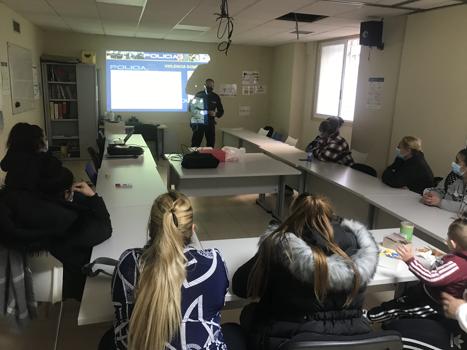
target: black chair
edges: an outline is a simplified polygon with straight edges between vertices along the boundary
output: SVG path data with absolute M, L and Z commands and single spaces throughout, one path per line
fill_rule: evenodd
M 401 350 L 403 347 L 400 335 L 398 332 L 392 331 L 376 331 L 370 333 L 352 336 L 341 336 L 323 335 L 319 336 L 313 335 L 308 335 L 305 333 L 299 334 L 279 347 L 280 350 L 349 350 Z
M 372 167 L 368 165 L 360 163 L 354 163 L 351 167 L 351 168 L 356 170 L 367 174 L 374 177 L 377 177 L 377 171 Z
M 97 171 L 100 167 L 101 163 L 101 159 L 98 154 L 94 148 L 90 146 L 90 147 L 87 148 L 89 154 L 96 170 Z
M 85 167 L 85 171 L 88 176 L 89 179 L 94 186 L 97 184 L 97 178 L 98 174 L 93 165 L 92 162 L 88 162 Z
M 151 141 L 155 143 L 155 155 L 157 160 L 159 160 L 159 138 L 158 136 L 159 132 L 158 130 L 159 124 L 138 124 L 134 126 L 135 135 L 136 134 L 141 134 L 146 143 L 150 142 Z
M 436 187 L 443 179 L 443 177 L 434 177 L 434 186 Z
M 271 126 L 265 126 L 262 128 L 268 131 L 268 134 L 265 136 L 269 137 L 273 137 L 272 136 L 274 132 L 274 128 Z

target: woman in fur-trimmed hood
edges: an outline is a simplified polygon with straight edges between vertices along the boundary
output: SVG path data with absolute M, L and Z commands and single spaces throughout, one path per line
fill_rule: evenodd
M 285 341 L 298 334 L 307 333 L 311 339 L 314 334 L 324 335 L 353 335 L 371 332 L 370 324 L 362 315 L 362 306 L 366 287 L 376 271 L 379 249 L 370 232 L 360 223 L 354 221 L 336 219 L 331 206 L 326 198 L 302 194 L 292 204 L 289 217 L 279 226 L 271 227 L 261 238 L 257 254 L 249 261 L 238 269 L 233 278 L 233 292 L 240 297 L 259 299 L 257 303 L 250 304 L 242 310 L 241 324 L 247 333 L 251 349 L 276 349 Z

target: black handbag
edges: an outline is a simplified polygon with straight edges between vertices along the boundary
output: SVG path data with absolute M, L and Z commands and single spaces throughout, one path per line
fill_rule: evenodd
M 211 154 L 207 153 L 192 152 L 187 154 L 183 156 L 183 159 L 181 164 L 183 168 L 190 169 L 200 169 L 217 168 L 220 161 Z
M 107 148 L 107 153 L 109 157 L 128 158 L 135 158 L 143 154 L 144 152 L 143 148 L 138 146 L 127 146 L 109 145 Z

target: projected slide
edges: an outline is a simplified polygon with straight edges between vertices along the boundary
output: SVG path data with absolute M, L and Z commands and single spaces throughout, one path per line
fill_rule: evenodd
M 106 58 L 107 111 L 166 111 L 182 112 L 187 110 L 189 100 L 185 90 L 187 82 L 194 71 L 199 65 L 208 63 L 210 59 L 208 54 L 169 53 L 157 52 L 116 51 L 106 51 Z

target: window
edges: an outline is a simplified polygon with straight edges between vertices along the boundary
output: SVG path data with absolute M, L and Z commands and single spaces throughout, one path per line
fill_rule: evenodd
M 348 39 L 321 44 L 319 53 L 320 57 L 318 69 L 319 72 L 315 108 L 316 114 L 320 116 L 339 116 L 348 121 L 353 121 L 355 105 L 359 63 L 360 51 L 359 39 Z

